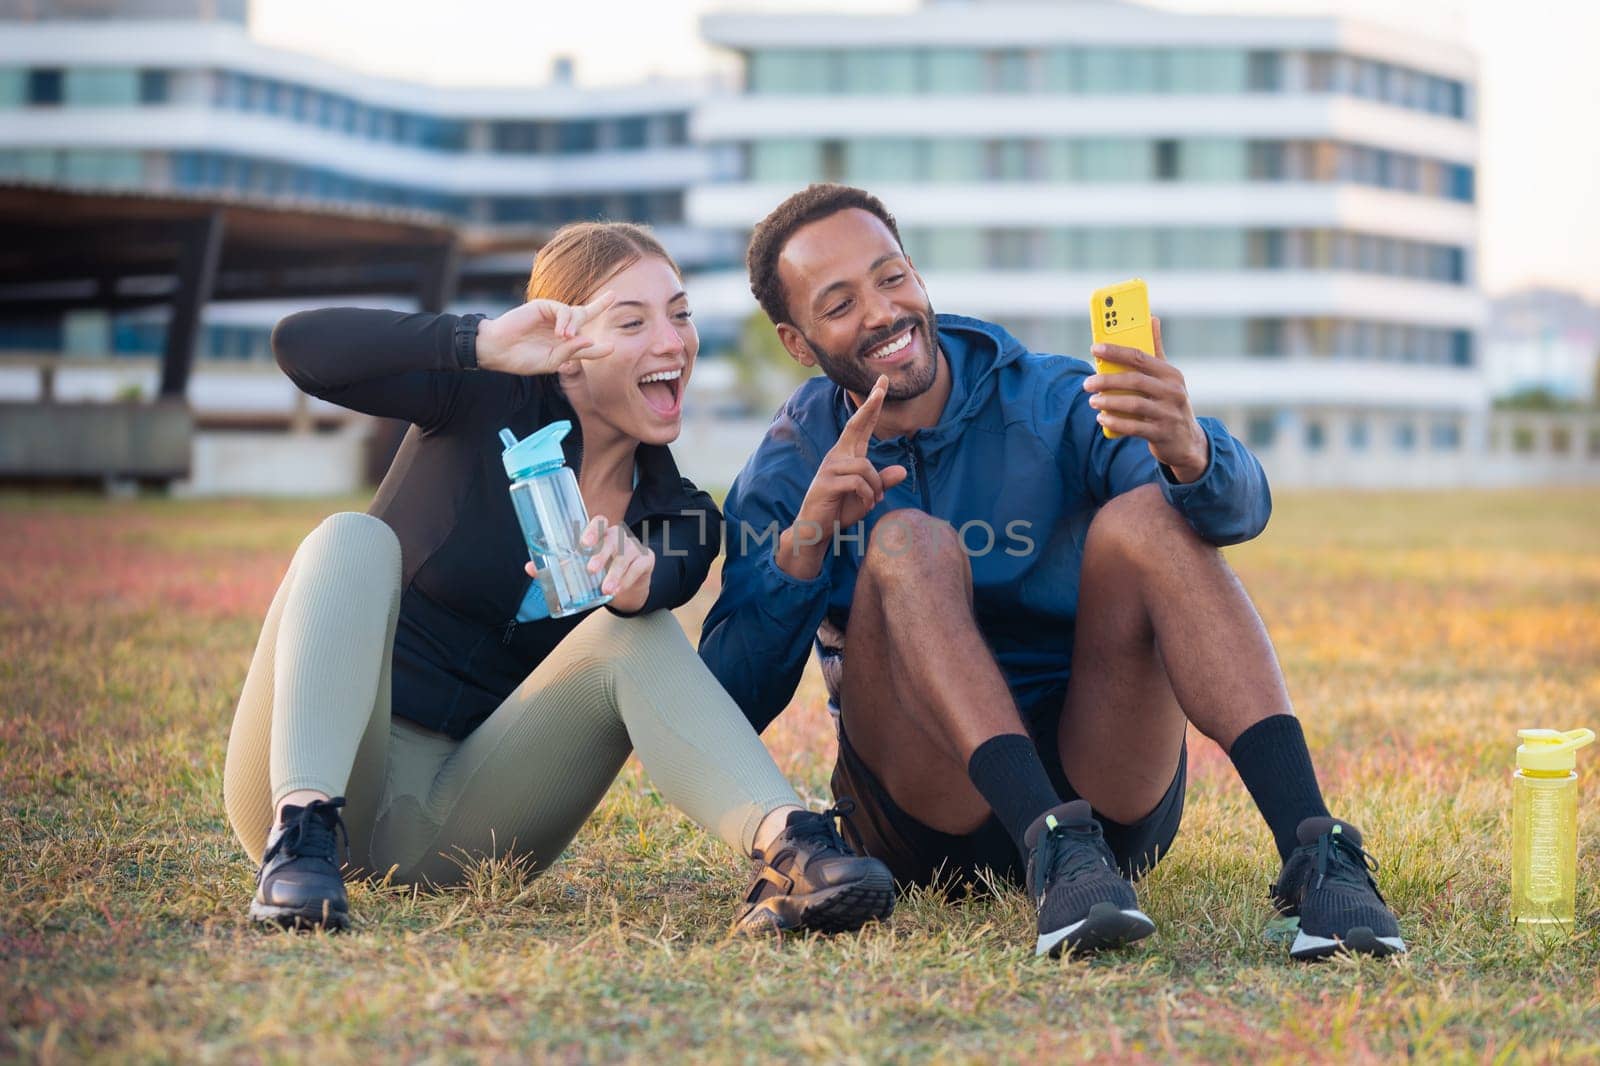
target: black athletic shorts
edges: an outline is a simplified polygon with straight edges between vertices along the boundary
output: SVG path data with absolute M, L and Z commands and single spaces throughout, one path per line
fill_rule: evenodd
M 834 797 L 850 797 L 857 806 L 846 822 L 847 839 L 858 852 L 883 860 L 901 886 L 939 884 L 959 892 L 980 882 L 979 871 L 987 868 L 1020 886 L 1026 874 L 1014 843 L 994 815 L 970 835 L 951 835 L 928 827 L 900 808 L 850 744 L 839 717 L 839 754 L 830 780 Z M 1186 744 L 1170 786 L 1153 812 L 1129 826 L 1110 821 L 1096 812 L 1106 839 L 1125 876 L 1136 879 L 1168 852 L 1180 826 L 1186 783 Z M 1080 798 L 1061 768 L 1054 736 L 1065 692 L 1048 696 L 1055 701 L 1055 713 L 1023 714 L 1024 721 L 1038 729 L 1036 744 L 1048 775 L 1064 802 Z

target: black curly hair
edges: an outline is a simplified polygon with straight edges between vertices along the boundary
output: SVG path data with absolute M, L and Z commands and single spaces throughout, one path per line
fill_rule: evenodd
M 903 252 L 904 246 L 895 219 L 878 198 L 860 188 L 834 183 L 815 183 L 789 197 L 757 224 L 752 233 L 747 258 L 751 290 L 763 310 L 775 326 L 790 321 L 786 293 L 778 272 L 778 259 L 792 235 L 802 226 L 850 208 L 865 210 L 884 222 Z

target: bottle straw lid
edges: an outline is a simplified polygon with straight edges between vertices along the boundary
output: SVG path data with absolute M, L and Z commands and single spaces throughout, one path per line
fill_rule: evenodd
M 572 427 L 570 421 L 559 420 L 542 427 L 519 442 L 514 434 L 507 427 L 500 430 L 499 437 L 504 446 L 502 460 L 507 475 L 513 480 L 518 480 L 541 468 L 565 463 L 561 443 Z
M 1576 750 L 1595 741 L 1595 733 L 1587 727 L 1563 732 L 1549 729 L 1523 729 L 1518 731 L 1518 737 L 1524 742 L 1517 749 L 1517 764 L 1520 769 L 1549 772 L 1571 771 L 1576 767 Z

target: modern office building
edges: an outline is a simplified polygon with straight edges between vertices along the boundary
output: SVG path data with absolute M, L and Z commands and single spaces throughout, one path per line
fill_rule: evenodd
M 244 0 L 5 0 L 0 5 L 0 182 L 308 207 L 442 222 L 458 229 L 475 252 L 462 263 L 461 298 L 501 306 L 521 288 L 539 239 L 564 221 L 605 217 L 649 222 L 688 266 L 737 257 L 683 224 L 685 188 L 715 178 L 710 154 L 688 141 L 689 115 L 704 93 L 698 84 L 649 83 L 618 90 L 579 90 L 560 66 L 541 88 L 484 90 L 445 88 L 378 78 L 254 41 L 246 29 Z M 160 315 L 84 313 L 62 318 L 0 322 L 0 346 L 96 353 L 160 351 Z M 275 309 L 217 306 L 210 309 L 200 357 L 262 358 Z
M 1556 463 L 1561 478 L 1593 468 L 1600 441 L 1588 428 L 1496 426 L 1482 351 L 1487 308 L 1477 283 L 1476 66 L 1467 48 L 1344 17 L 1194 15 L 1110 0 L 933 0 L 902 14 L 721 14 L 703 21 L 705 38 L 743 60 L 742 89 L 655 82 L 617 89 L 579 89 L 561 63 L 535 88 L 477 90 L 379 78 L 252 40 L 244 0 L 0 0 L 0 189 L 52 189 L 381 220 L 453 235 L 461 250 L 452 307 L 493 312 L 516 299 L 539 241 L 564 221 L 605 217 L 651 222 L 686 269 L 707 356 L 732 345 L 754 308 L 741 262 L 751 224 L 806 181 L 841 180 L 869 187 L 888 202 L 938 308 L 996 319 L 1037 350 L 1082 355 L 1088 350 L 1088 294 L 1102 283 L 1142 275 L 1200 412 L 1220 415 L 1263 456 L 1276 484 L 1431 485 L 1518 481 L 1532 458 L 1503 455 L 1507 440 L 1591 441 Z M 0 295 L 0 401 L 153 394 L 170 313 L 156 300 L 66 311 Z M 266 358 L 270 324 L 302 303 L 216 298 L 204 306 L 189 397 L 200 431 L 269 422 L 325 429 L 339 413 L 302 401 Z M 736 418 L 731 369 L 708 357 L 698 373 L 683 444 L 707 484 L 726 484 L 765 425 L 765 410 Z M 218 473 L 213 487 L 301 486 L 300 474 L 275 481 Z M 414 288 L 388 294 L 366 286 L 358 298 L 397 307 L 419 299 Z M 15 365 L 5 350 L 77 356 Z M 223 440 L 248 464 L 255 444 Z
M 744 91 L 708 99 L 695 115 L 692 137 L 720 155 L 737 153 L 742 178 L 698 183 L 688 198 L 690 224 L 739 236 L 787 193 L 812 180 L 842 181 L 871 188 L 889 205 L 938 309 L 995 319 L 1038 350 L 1083 355 L 1089 346 L 1088 295 L 1097 286 L 1135 274 L 1147 279 L 1171 357 L 1181 363 L 1200 411 L 1220 415 L 1262 455 L 1279 482 L 1381 484 L 1470 481 L 1485 431 L 1488 397 L 1478 351 L 1486 304 L 1477 284 L 1475 58 L 1467 49 L 1340 17 L 1190 15 L 1129 3 L 933 0 L 908 13 L 885 15 L 719 14 L 703 21 L 705 37 L 743 59 Z M 698 278 L 696 294 L 703 310 L 731 315 L 751 305 L 743 273 Z

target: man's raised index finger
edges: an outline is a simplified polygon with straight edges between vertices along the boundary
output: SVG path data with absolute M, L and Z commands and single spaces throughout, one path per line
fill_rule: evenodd
M 870 438 L 880 414 L 888 386 L 887 376 L 880 375 L 867 397 L 848 421 L 841 434 L 840 441 L 852 450 L 863 449 Z

